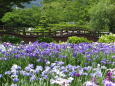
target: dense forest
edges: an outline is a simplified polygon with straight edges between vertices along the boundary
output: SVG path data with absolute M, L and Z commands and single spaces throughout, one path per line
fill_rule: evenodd
M 34 6 L 31 8 L 22 8 L 21 3 L 28 2 L 32 0 L 20 0 L 20 2 L 15 2 L 15 0 L 8 1 L 10 2 L 5 3 L 5 1 L 1 1 L 0 6 L 3 5 L 3 8 L 0 8 L 0 17 L 1 17 L 0 21 L 4 24 L 8 26 L 22 26 L 35 27 L 41 25 L 46 28 L 50 25 L 52 24 L 57 25 L 57 24 L 60 25 L 68 24 L 77 26 L 90 29 L 92 30 L 96 30 L 100 31 L 101 30 L 105 30 L 113 32 L 115 32 L 115 0 L 62 0 L 44 0 L 40 2 L 41 4 L 42 5 L 38 7 Z M 17 5 L 19 7 L 18 9 L 12 8 L 13 5 Z M 12 4 L 7 4 L 10 3 Z

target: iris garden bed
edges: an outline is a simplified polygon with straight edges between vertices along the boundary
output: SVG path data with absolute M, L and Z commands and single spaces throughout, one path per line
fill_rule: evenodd
M 8 43 L 3 43 L 3 48 L 1 48 L 0 53 L 0 85 L 5 86 L 115 86 L 115 47 L 114 43 L 109 44 L 99 43 L 89 43 L 71 44 L 67 43 L 63 44 L 47 43 L 43 43 L 33 42 L 35 43 L 27 44 L 23 44 L 15 45 Z

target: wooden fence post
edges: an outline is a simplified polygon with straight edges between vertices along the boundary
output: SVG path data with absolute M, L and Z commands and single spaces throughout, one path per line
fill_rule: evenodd
M 42 36 L 45 37 L 45 34 L 43 29 L 42 34 Z
M 51 36 L 51 29 L 47 30 L 50 32 L 48 34 L 50 38 Z
M 25 26 L 23 30 L 23 35 L 26 35 Z
M 60 36 L 63 37 L 63 28 L 60 32 Z

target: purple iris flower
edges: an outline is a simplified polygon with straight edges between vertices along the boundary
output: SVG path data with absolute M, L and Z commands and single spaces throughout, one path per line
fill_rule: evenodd
M 13 78 L 13 82 L 15 83 L 19 81 L 19 79 L 17 78 Z
M 2 76 L 4 75 L 0 74 L 0 78 L 4 77 Z
M 79 77 L 80 77 L 80 74 L 79 73 L 75 73 L 74 76 Z

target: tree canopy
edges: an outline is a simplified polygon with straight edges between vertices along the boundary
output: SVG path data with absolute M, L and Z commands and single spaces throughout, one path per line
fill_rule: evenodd
M 9 26 L 23 26 L 27 27 L 31 26 L 29 27 L 33 26 L 31 27 L 38 25 L 39 24 L 40 16 L 41 16 L 40 9 L 36 7 L 32 7 L 34 8 L 20 9 L 16 10 L 16 9 L 12 12 L 10 12 L 6 13 L 4 17 L 2 19 L 3 23 L 4 21 L 6 25 Z
M 8 25 L 13 25 L 36 26 L 41 24 L 44 25 L 44 23 L 46 28 L 47 24 L 56 24 L 72 22 L 77 25 L 87 26 L 89 29 L 101 31 L 99 30 L 109 30 L 113 32 L 115 31 L 115 4 L 114 0 L 62 0 L 43 0 L 42 5 L 39 7 L 30 8 L 26 9 L 20 9 L 14 10 L 11 12 L 6 13 L 4 17 L 2 18 L 2 22 L 3 22 Z M 44 20 L 42 19 L 43 17 L 45 18 Z M 45 24 L 44 22 L 45 20 Z
M 3 15 L 7 12 L 10 12 L 12 10 L 13 6 L 23 7 L 22 3 L 26 3 L 24 2 L 29 3 L 29 1 L 33 1 L 31 0 L 0 0 L 0 19 L 1 19 Z
M 115 3 L 113 3 L 113 0 L 102 0 L 100 1 L 89 9 L 90 22 L 89 23 L 91 28 L 92 28 L 96 30 L 99 30 L 108 29 L 106 30 L 110 29 L 110 31 L 114 31 L 112 30 L 115 29 Z

